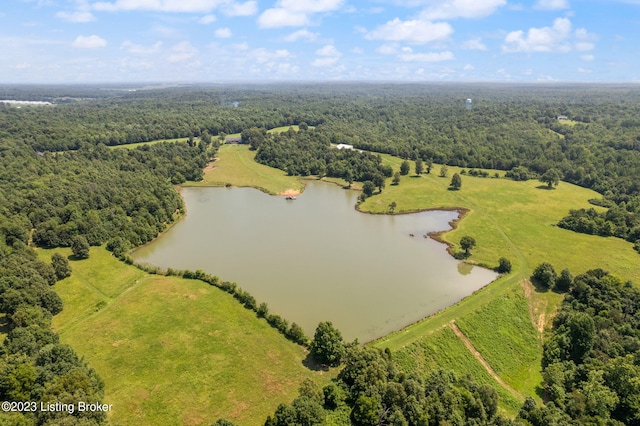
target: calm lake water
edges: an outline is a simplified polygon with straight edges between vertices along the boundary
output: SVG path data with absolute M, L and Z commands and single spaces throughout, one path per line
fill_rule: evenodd
M 225 280 L 234 281 L 261 302 L 267 302 L 271 311 L 301 325 L 311 337 L 319 321 L 331 320 L 341 331 L 347 340 L 357 338 L 364 342 L 401 328 L 456 302 L 495 279 L 496 275 L 493 271 L 461 264 L 446 253 L 446 246 L 422 235 L 428 232 L 449 229 L 448 223 L 457 216 L 457 212 L 435 211 L 394 216 L 362 214 L 354 209 L 358 193 L 322 182 L 309 182 L 304 193 L 292 202 L 251 188 L 183 188 L 182 192 L 187 208 L 186 217 L 153 243 L 139 249 L 133 255 L 136 261 L 177 269 L 204 270 Z

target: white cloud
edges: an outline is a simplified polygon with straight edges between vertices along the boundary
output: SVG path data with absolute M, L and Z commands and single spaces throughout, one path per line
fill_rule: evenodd
M 288 10 L 296 12 L 309 13 L 327 12 L 335 10 L 342 6 L 345 0 L 279 0 L 278 6 Z
M 335 11 L 343 5 L 344 0 L 279 0 L 274 7 L 266 10 L 259 17 L 258 21 L 260 28 L 274 28 L 286 26 L 303 26 L 309 23 L 311 14 Z
M 88 36 L 78 36 L 72 44 L 73 47 L 91 49 L 104 47 L 108 44 L 106 40 L 96 35 L 92 35 Z
M 336 57 L 325 57 L 321 58 L 317 58 L 310 64 L 314 67 L 328 67 L 333 65 L 340 59 Z
M 209 12 L 222 4 L 228 3 L 224 0 L 116 0 L 113 2 L 97 2 L 92 5 L 94 10 L 103 11 L 124 11 L 143 10 L 165 12 L 183 12 L 187 13 L 204 12 Z
M 305 29 L 302 30 L 298 30 L 284 37 L 283 40 L 289 42 L 294 42 L 303 39 L 309 41 L 314 41 L 318 39 L 320 33 L 313 33 Z
M 511 32 L 505 37 L 505 43 L 502 47 L 504 52 L 566 52 L 571 50 L 571 46 L 568 40 L 571 35 L 571 22 L 566 18 L 557 18 L 554 22 L 552 27 L 534 28 L 530 28 L 525 35 L 524 31 L 520 30 Z
M 176 63 L 189 61 L 193 59 L 199 52 L 197 48 L 187 41 L 183 41 L 175 45 L 171 48 L 171 52 L 167 59 L 169 62 Z
M 247 42 L 243 42 L 241 43 L 233 44 L 232 47 L 234 50 L 239 51 L 245 51 L 249 49 L 249 46 Z
M 472 39 L 467 41 L 462 44 L 462 48 L 464 49 L 471 50 L 477 50 L 484 51 L 488 50 L 486 46 L 482 41 L 482 40 L 478 38 L 476 39 Z
M 226 28 L 221 28 L 216 30 L 215 32 L 215 36 L 219 38 L 230 38 L 232 35 L 232 31 L 228 28 L 224 27 Z
M 328 44 L 316 50 L 316 55 L 321 56 L 312 62 L 312 66 L 317 67 L 327 67 L 332 66 L 337 63 L 342 54 L 334 45 Z
M 318 50 L 317 49 L 315 53 L 320 56 L 324 56 L 339 57 L 343 55 L 336 49 L 334 45 L 326 45 Z
M 86 23 L 91 22 L 96 20 L 95 16 L 91 12 L 83 11 L 78 11 L 74 12 L 60 12 L 56 13 L 56 17 L 70 22 L 77 23 Z
M 398 44 L 396 43 L 385 43 L 377 48 L 376 51 L 377 52 L 383 55 L 392 55 L 397 54 L 400 48 Z
M 568 0 L 538 0 L 534 6 L 536 9 L 549 10 L 561 10 L 570 8 Z
M 421 14 L 421 19 L 431 20 L 442 19 L 465 18 L 480 18 L 488 16 L 494 13 L 496 9 L 507 4 L 507 0 L 437 0 L 427 2 L 428 6 Z
M 259 28 L 275 28 L 287 26 L 303 26 L 309 23 L 308 16 L 304 13 L 296 12 L 292 12 L 286 9 L 280 8 L 271 8 L 273 9 L 268 9 L 263 12 L 258 19 Z
M 258 11 L 258 6 L 256 1 L 248 1 L 244 3 L 233 3 L 220 8 L 226 15 L 231 16 L 250 16 L 255 15 Z
M 475 67 L 473 65 L 469 64 L 464 64 L 466 65 L 462 68 L 466 71 L 471 71 L 475 70 Z
M 205 25 L 207 25 L 216 22 L 217 19 L 215 15 L 211 14 L 209 14 L 204 16 L 198 20 L 198 23 Z
M 590 69 L 588 69 L 580 67 L 576 70 L 580 73 L 590 73 L 593 71 Z
M 128 53 L 140 55 L 147 55 L 157 53 L 161 50 L 162 46 L 162 42 L 159 41 L 154 44 L 150 46 L 146 46 L 133 43 L 129 41 L 124 41 L 121 46 L 121 50 L 126 50 Z
M 588 54 L 590 55 L 582 55 L 581 58 L 583 61 L 590 62 L 595 60 L 595 57 L 596 56 Z
M 415 20 L 403 21 L 396 17 L 395 19 L 384 24 L 369 32 L 364 36 L 368 39 L 373 40 L 402 41 L 416 43 L 426 43 L 447 38 L 453 33 L 453 29 L 447 22 L 441 22 L 433 23 L 429 21 L 421 20 Z
M 398 56 L 399 59 L 405 62 L 438 62 L 455 59 L 453 53 L 449 51 L 440 52 L 418 53 L 413 53 L 411 49 L 408 49 Z

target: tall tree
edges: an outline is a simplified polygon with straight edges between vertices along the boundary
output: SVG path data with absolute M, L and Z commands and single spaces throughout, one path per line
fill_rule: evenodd
M 469 236 L 463 236 L 460 241 L 460 245 L 463 250 L 465 250 L 465 255 L 469 255 L 470 254 L 470 250 L 476 246 L 476 241 L 473 237 Z
M 406 175 L 409 173 L 410 169 L 410 165 L 409 161 L 405 160 L 401 163 L 400 170 L 401 175 Z
M 321 322 L 317 327 L 312 341 L 310 345 L 310 351 L 312 356 L 319 362 L 329 365 L 338 365 L 343 357 L 345 349 L 345 346 L 341 332 L 329 321 L 325 322 Z
M 457 173 L 455 173 L 452 177 L 450 185 L 450 188 L 455 190 L 459 190 L 461 188 L 462 182 L 461 176 Z

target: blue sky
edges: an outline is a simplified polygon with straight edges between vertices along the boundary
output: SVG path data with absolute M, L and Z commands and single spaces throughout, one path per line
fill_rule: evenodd
M 3 0 L 0 12 L 0 83 L 188 82 L 373 80 L 377 81 L 640 82 L 640 0 L 379 0 L 375 1 L 333 0 Z

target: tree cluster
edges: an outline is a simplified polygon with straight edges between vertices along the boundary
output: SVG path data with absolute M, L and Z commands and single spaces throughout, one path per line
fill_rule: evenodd
M 346 351 L 344 366 L 335 380 L 321 389 L 312 383 L 303 384 L 298 398 L 291 404 L 280 404 L 273 415 L 267 419 L 265 426 L 306 425 L 322 424 L 327 419 L 348 419 L 346 424 L 361 426 L 390 425 L 427 425 L 450 424 L 497 425 L 509 426 L 517 424 L 498 415 L 498 394 L 492 387 L 475 383 L 470 377 L 459 378 L 454 373 L 438 370 L 422 374 L 406 374 L 399 371 L 390 351 L 383 351 L 374 348 L 353 346 Z
M 599 268 L 577 276 L 571 281 L 570 290 L 553 322 L 553 333 L 545 343 L 542 363 L 545 395 L 549 402 L 544 406 L 537 406 L 533 400 L 528 400 L 521 409 L 519 417 L 528 421 L 535 426 L 554 424 L 588 424 L 635 425 L 640 424 L 640 369 L 638 361 L 640 350 L 640 291 L 628 283 L 624 283 Z
M 96 374 L 75 352 L 70 346 L 61 343 L 59 337 L 51 328 L 51 318 L 62 310 L 62 301 L 51 287 L 56 281 L 69 275 L 70 269 L 66 258 L 54 255 L 51 265 L 38 260 L 34 252 L 20 242 L 15 242 L 12 247 L 0 244 L 0 313 L 7 319 L 8 331 L 0 347 L 0 400 L 5 401 L 36 401 L 38 409 L 31 412 L 0 412 L 0 424 L 25 425 L 35 424 L 42 425 L 100 425 L 106 422 L 106 414 L 98 412 L 43 411 L 39 409 L 41 403 L 59 402 L 76 406 L 78 402 L 101 401 L 103 397 L 103 383 Z

